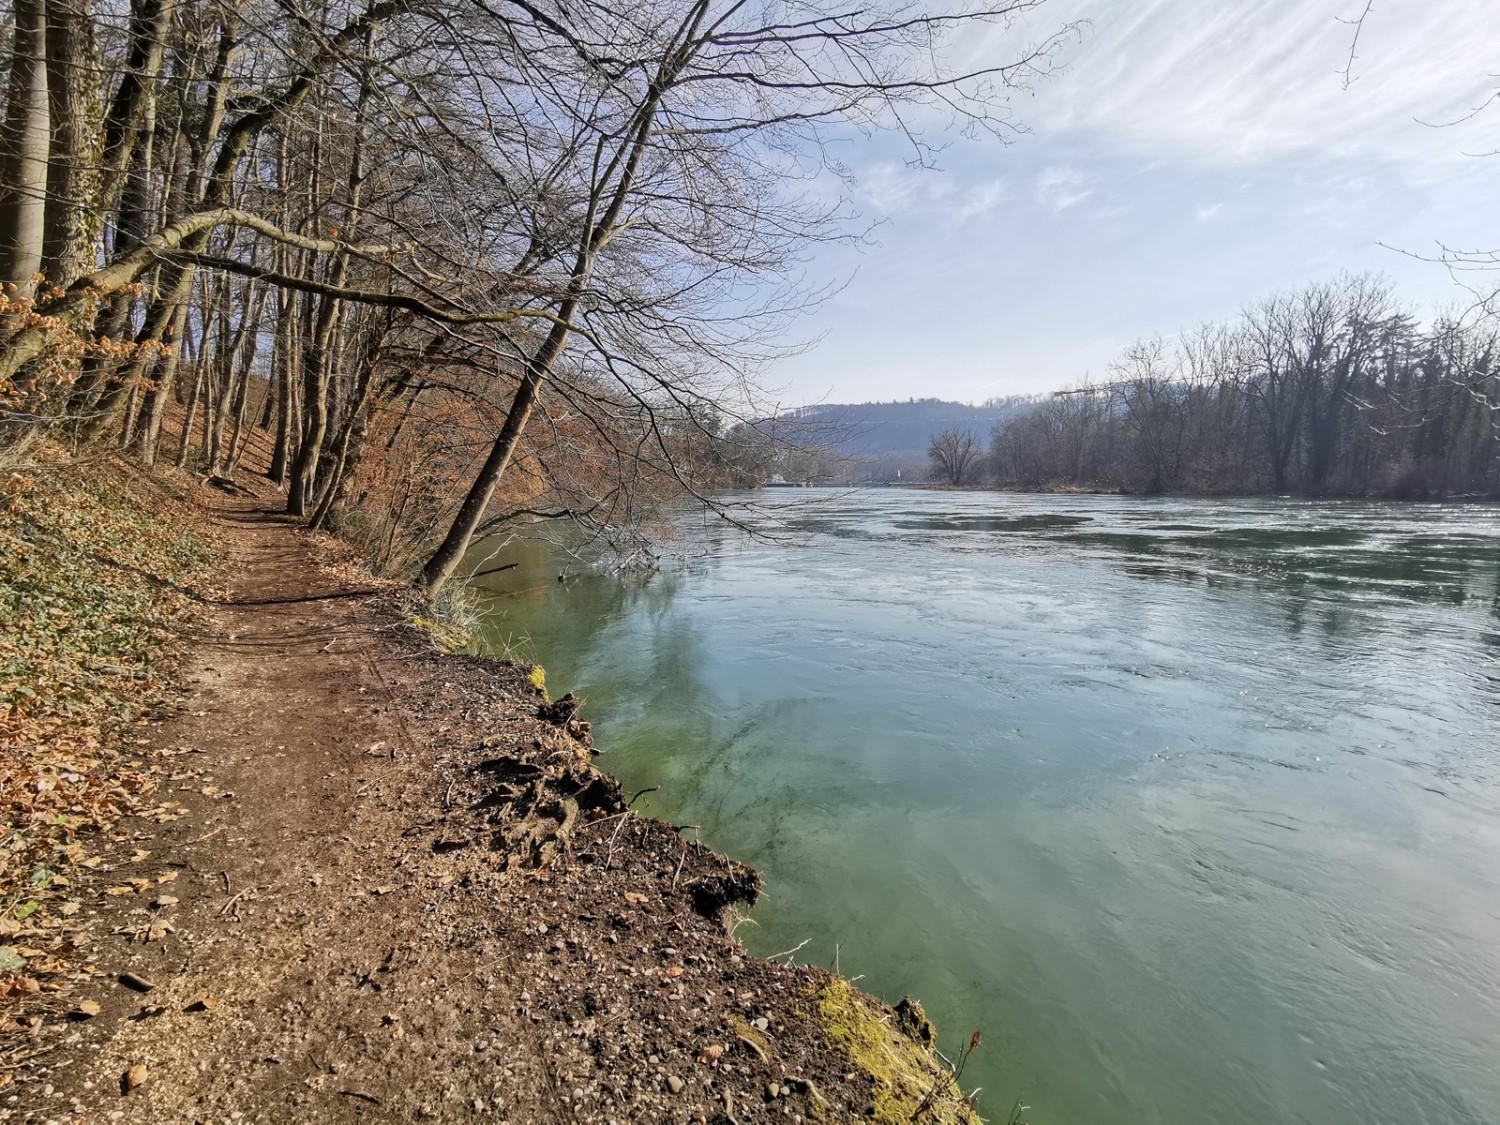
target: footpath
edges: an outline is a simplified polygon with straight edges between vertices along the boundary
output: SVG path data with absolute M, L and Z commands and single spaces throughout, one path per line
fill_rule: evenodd
M 728 933 L 736 910 L 755 900 L 759 876 L 629 809 L 615 782 L 594 768 L 592 734 L 571 697 L 549 703 L 529 668 L 439 653 L 401 611 L 396 596 L 337 564 L 322 540 L 279 515 L 271 493 L 214 497 L 227 596 L 205 597 L 172 704 L 144 727 L 149 753 L 166 764 L 160 795 L 168 814 L 127 821 L 128 836 L 78 892 L 88 903 L 73 938 L 92 957 L 94 976 L 47 1007 L 0 1096 L 0 1122 L 407 1121 L 615 1122 L 634 1121 L 976 1121 L 931 1050 L 931 1029 L 912 1003 L 889 1008 L 824 972 L 749 957 Z

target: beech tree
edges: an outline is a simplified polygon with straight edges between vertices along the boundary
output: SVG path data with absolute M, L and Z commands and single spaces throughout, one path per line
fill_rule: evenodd
M 174 400 L 182 417 L 176 459 L 186 464 L 197 425 L 202 470 L 231 473 L 256 425 L 276 435 L 270 476 L 287 487 L 287 510 L 325 524 L 347 505 L 378 415 L 435 410 L 449 425 L 423 431 L 452 450 L 443 486 L 459 492 L 420 582 L 436 593 L 494 511 L 500 482 L 518 456 L 562 498 L 596 492 L 589 505 L 561 501 L 548 511 L 638 512 L 630 488 L 702 492 L 711 476 L 687 463 L 755 412 L 763 365 L 794 348 L 788 326 L 820 297 L 799 279 L 808 246 L 860 234 L 845 204 L 814 181 L 848 182 L 828 142 L 892 127 L 929 163 L 926 133 L 954 126 L 1004 136 L 1007 92 L 1046 67 L 1062 31 L 971 68 L 953 66 L 945 44 L 965 29 L 1012 25 L 1042 0 L 936 7 L 927 0 L 879 0 L 849 8 L 802 0 L 768 7 L 710 0 L 630 7 L 505 0 L 23 0 L 11 6 L 9 82 L 0 145 L 0 444 L 58 427 L 83 440 L 114 441 L 153 461 Z M 483 457 L 472 458 L 471 422 L 494 420 Z M 545 422 L 534 453 L 522 449 L 529 423 Z

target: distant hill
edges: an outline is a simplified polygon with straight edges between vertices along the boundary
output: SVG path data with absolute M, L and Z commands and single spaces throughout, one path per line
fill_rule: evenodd
M 924 458 L 933 435 L 946 429 L 972 432 L 987 444 L 995 425 L 1034 408 L 1036 398 L 1014 396 L 977 406 L 931 398 L 852 404 L 825 404 L 800 408 L 781 415 L 781 423 L 790 423 L 800 444 L 822 444 L 846 456 L 873 457 L 895 453 L 915 453 Z

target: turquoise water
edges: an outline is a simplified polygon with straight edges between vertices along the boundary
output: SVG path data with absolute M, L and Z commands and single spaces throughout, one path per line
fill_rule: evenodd
M 922 999 L 949 1049 L 985 1032 L 963 1080 L 992 1120 L 1024 1096 L 1033 1125 L 1145 1123 L 1496 1123 L 1500 1109 L 1500 512 L 1483 506 L 1254 501 L 1143 500 L 884 490 L 848 495 L 793 490 L 744 498 L 769 506 L 791 542 L 760 542 L 688 519 L 679 557 L 648 579 L 599 575 L 541 545 L 508 545 L 495 560 L 522 564 L 491 581 L 489 641 L 545 663 L 551 690 L 583 695 L 608 767 L 632 790 L 662 785 L 641 803 L 764 872 L 768 895 L 738 935 L 753 951 L 831 964 L 891 1001 L 908 992 Z

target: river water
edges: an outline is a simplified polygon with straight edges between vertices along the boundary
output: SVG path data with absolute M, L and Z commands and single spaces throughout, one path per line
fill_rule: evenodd
M 583 695 L 608 767 L 632 790 L 661 785 L 636 806 L 701 829 L 703 840 L 763 871 L 768 893 L 738 937 L 762 955 L 802 946 L 796 959 L 838 967 L 890 1001 L 907 992 L 923 1000 L 951 1054 L 978 1028 L 984 1036 L 963 1077 L 992 1121 L 1023 1097 L 1034 1125 L 1500 1123 L 1500 511 L 1490 507 L 1269 500 L 1200 501 L 878 490 L 847 495 L 791 490 L 755 495 L 796 542 L 755 542 L 724 528 L 685 520 L 684 556 L 648 579 L 596 575 L 538 545 L 510 545 L 497 560 L 521 563 L 490 586 L 488 644 L 543 662 L 551 691 Z

